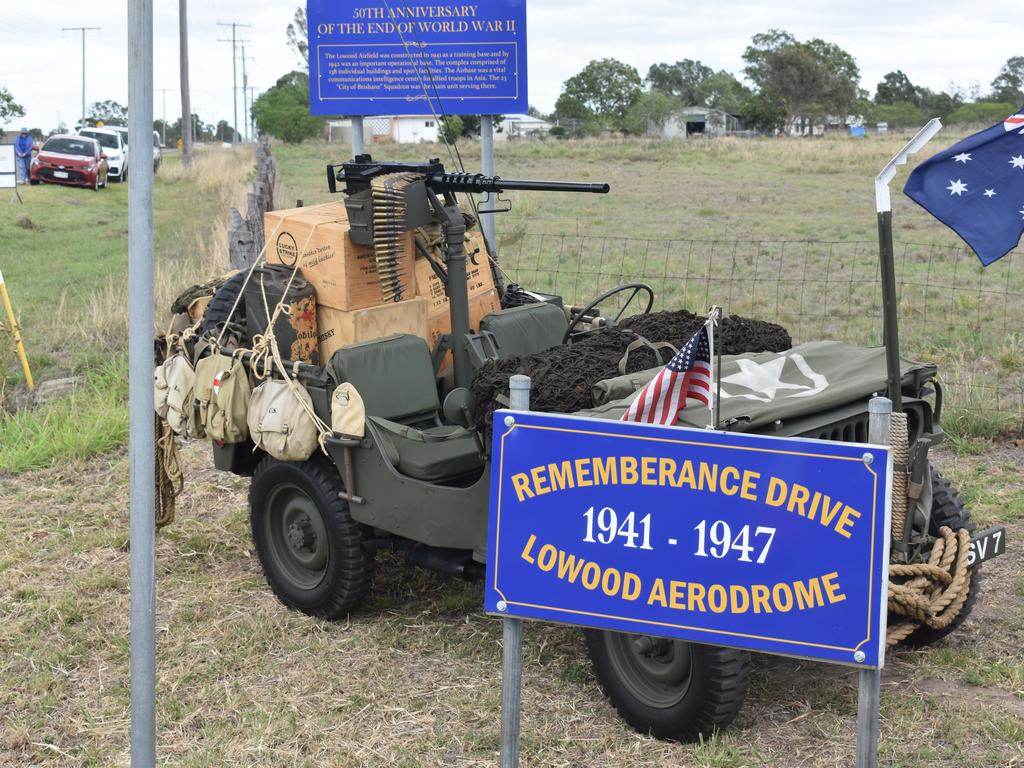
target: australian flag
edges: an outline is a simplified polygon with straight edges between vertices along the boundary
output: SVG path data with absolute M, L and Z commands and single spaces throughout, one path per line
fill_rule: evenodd
M 953 230 L 968 243 L 986 267 L 1017 246 L 1024 231 L 1024 107 L 1019 113 L 940 152 L 918 166 L 910 175 L 903 192 Z
M 642 389 L 621 420 L 666 425 L 673 425 L 680 410 L 684 410 L 686 398 L 694 398 L 708 406 L 710 397 L 711 377 L 710 365 L 711 349 L 706 323 L 693 336 L 688 342 L 650 382 Z

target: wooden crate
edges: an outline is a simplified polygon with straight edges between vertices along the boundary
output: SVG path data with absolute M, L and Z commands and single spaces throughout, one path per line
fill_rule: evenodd
M 338 310 L 352 310 L 382 305 L 384 300 L 377 271 L 373 248 L 353 243 L 348 234 L 348 219 L 343 202 L 269 212 L 264 215 L 264 228 L 267 241 L 266 262 L 293 266 L 298 262 L 302 276 L 311 283 L 316 291 L 318 304 Z M 412 232 L 408 232 L 400 256 L 401 283 L 403 299 L 416 297 L 414 260 L 415 248 Z
M 319 355 L 321 365 L 327 365 L 331 356 L 339 348 L 347 344 L 370 340 L 398 333 L 410 333 L 428 339 L 428 322 L 427 303 L 425 299 L 416 297 L 408 300 L 353 310 L 341 310 L 322 305 L 317 308 Z

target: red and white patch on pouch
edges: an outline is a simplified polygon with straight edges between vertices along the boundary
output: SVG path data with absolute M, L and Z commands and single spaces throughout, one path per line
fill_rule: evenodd
M 222 370 L 217 372 L 213 379 L 212 386 L 212 390 L 214 395 L 218 395 L 220 390 L 221 385 L 223 376 L 225 372 Z

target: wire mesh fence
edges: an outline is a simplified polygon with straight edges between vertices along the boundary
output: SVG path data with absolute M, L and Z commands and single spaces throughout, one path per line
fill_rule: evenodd
M 649 284 L 657 296 L 655 310 L 684 308 L 698 313 L 717 302 L 729 313 L 777 322 L 788 329 L 796 343 L 828 338 L 874 347 L 882 342 L 882 315 L 877 242 L 666 240 L 517 231 L 499 237 L 501 264 L 510 279 L 526 288 L 562 294 L 569 303 L 582 304 L 608 288 L 631 281 Z M 956 247 L 902 243 L 895 246 L 899 297 L 901 348 L 904 356 L 938 363 L 946 397 L 944 423 L 965 434 L 989 434 L 1024 427 L 1024 276 L 1014 269 L 1012 254 L 984 270 L 972 252 Z

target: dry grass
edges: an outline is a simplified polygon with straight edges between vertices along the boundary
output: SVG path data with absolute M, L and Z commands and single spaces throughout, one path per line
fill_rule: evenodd
M 405 568 L 397 559 L 382 557 L 370 601 L 346 622 L 326 624 L 283 609 L 266 588 L 251 547 L 246 516 L 246 481 L 211 470 L 206 446 L 192 443 L 186 451 L 187 492 L 181 499 L 177 521 L 158 536 L 158 762 L 168 766 L 496 766 L 500 703 L 500 623 L 481 614 L 481 587 Z M 6 478 L 0 508 L 0 705 L 0 766 L 128 765 L 128 573 L 125 457 L 117 456 Z M 856 677 L 844 668 L 756 655 L 754 687 L 737 724 L 705 745 L 666 744 L 634 733 L 619 720 L 596 686 L 579 633 L 568 628 L 531 622 L 526 631 L 523 700 L 523 764 L 543 766 L 769 766 L 835 768 L 853 763 Z M 881 764 L 917 768 L 1020 766 L 1024 757 L 1024 703 L 1020 686 L 1024 667 L 1024 590 L 1018 554 L 991 562 L 975 619 L 937 648 L 892 655 L 883 677 Z M 946 453 L 940 460 L 969 493 L 980 520 L 1007 522 L 1013 542 L 1024 533 L 1024 509 L 1020 505 L 1022 450 L 1007 448 L 981 457 Z M 1009 486 L 1006 495 L 990 496 L 992 484 Z

